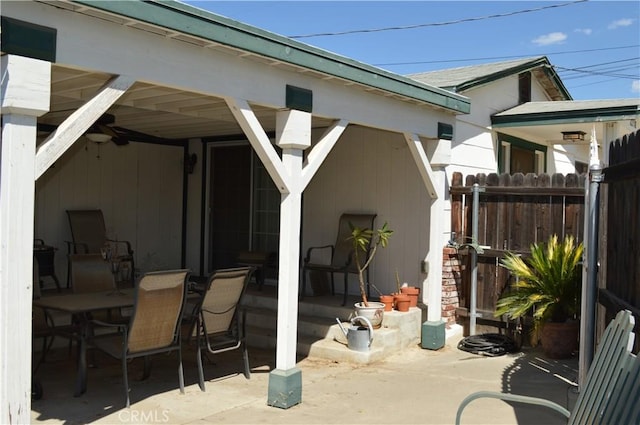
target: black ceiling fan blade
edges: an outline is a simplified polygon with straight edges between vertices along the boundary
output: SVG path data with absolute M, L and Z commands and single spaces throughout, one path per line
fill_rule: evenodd
M 98 122 L 97 126 L 103 134 L 109 135 L 114 143 L 119 146 L 127 145 L 129 143 L 129 139 L 119 134 L 113 129 L 107 125 L 99 124 Z

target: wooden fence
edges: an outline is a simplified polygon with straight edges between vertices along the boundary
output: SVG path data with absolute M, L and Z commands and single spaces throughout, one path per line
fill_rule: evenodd
M 610 144 L 609 166 L 603 170 L 604 182 L 601 199 L 602 209 L 606 214 L 606 219 L 600 226 L 601 257 L 606 256 L 603 273 L 606 278 L 600 283 L 599 300 L 607 309 L 606 321 L 610 320 L 620 308 L 631 310 L 636 318 L 636 330 L 640 321 L 640 130 L 615 141 Z M 636 351 L 639 344 L 636 340 Z
M 464 182 L 461 173 L 454 173 L 450 190 L 452 205 L 452 230 L 455 234 L 455 241 L 461 246 L 472 241 L 472 186 L 477 183 L 480 187 L 478 215 L 478 244 L 485 247 L 478 256 L 477 271 L 477 311 L 481 316 L 477 323 L 501 324 L 493 318 L 496 302 L 507 284 L 510 277 L 507 271 L 499 265 L 499 261 L 507 251 L 516 252 L 527 255 L 531 244 L 546 241 L 553 233 L 561 237 L 572 234 L 578 242 L 583 239 L 584 219 L 584 197 L 586 176 L 573 174 L 564 175 L 530 174 L 496 174 L 467 176 Z M 460 288 L 458 292 L 459 300 L 458 316 L 466 316 L 468 311 L 471 279 L 470 256 L 468 250 L 460 249 L 462 267 Z

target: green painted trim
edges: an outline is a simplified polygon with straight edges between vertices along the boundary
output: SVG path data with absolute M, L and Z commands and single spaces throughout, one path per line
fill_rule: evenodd
M 301 370 L 295 367 L 287 370 L 274 369 L 269 373 L 268 396 L 267 405 L 287 409 L 302 402 L 302 378 Z
M 519 114 L 500 116 L 491 116 L 491 123 L 494 128 L 558 124 L 573 123 L 589 123 L 607 118 L 609 120 L 624 120 L 637 118 L 639 114 L 639 110 L 638 106 L 633 105 L 629 106 L 625 106 L 602 108 L 587 110 L 557 111 L 553 111 L 541 113 Z
M 286 100 L 285 104 L 287 108 L 294 109 L 310 113 L 312 112 L 313 102 L 313 92 L 310 90 L 302 88 L 289 85 L 286 85 Z
M 0 26 L 2 34 L 2 50 L 4 53 L 17 55 L 51 62 L 55 62 L 56 58 L 56 41 L 57 31 L 55 28 L 51 28 L 3 16 L 0 19 Z
M 428 103 L 458 113 L 470 113 L 470 100 L 464 96 L 418 82 L 414 80 L 297 41 L 172 0 L 129 1 L 81 0 L 76 0 L 72 2 L 133 19 L 218 43 L 339 78 L 376 88 L 422 102 Z
M 500 173 L 504 172 L 504 160 L 502 152 L 502 142 L 508 142 L 512 146 L 513 146 L 533 152 L 538 151 L 543 152 L 545 160 L 544 163 L 544 170 L 546 173 L 547 167 L 547 155 L 548 147 L 513 136 L 502 133 L 497 133 L 498 153 L 498 172 Z
M 543 68 L 546 74 L 555 84 L 565 98 L 565 100 L 572 100 L 572 97 L 563 83 L 551 65 L 547 57 L 544 56 L 525 63 L 520 64 L 511 68 L 500 71 L 467 81 L 455 87 L 456 92 L 462 92 L 478 86 L 490 83 L 512 75 L 516 75 L 525 72 L 533 70 L 537 68 Z
M 453 125 L 445 123 L 438 122 L 438 137 L 439 139 L 448 140 L 453 140 L 453 131 L 454 133 Z

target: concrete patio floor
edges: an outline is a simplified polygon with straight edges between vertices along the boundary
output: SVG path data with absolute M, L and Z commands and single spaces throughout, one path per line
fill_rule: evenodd
M 473 391 L 492 390 L 544 397 L 570 407 L 575 396 L 572 383 L 577 378 L 577 359 L 558 361 L 545 359 L 537 349 L 526 349 L 522 352 L 498 357 L 484 357 L 458 350 L 456 346 L 461 336 L 449 338 L 445 347 L 436 351 L 426 350 L 416 346 L 383 361 L 368 365 L 356 365 L 309 358 L 300 359 L 298 366 L 303 373 L 302 403 L 287 410 L 266 406 L 269 373 L 274 367 L 276 353 L 250 348 L 251 380 L 244 379 L 240 352 L 228 352 L 215 356 L 213 364 L 205 362 L 206 392 L 201 392 L 197 384 L 197 369 L 194 350 L 188 347 L 183 353 L 186 391 L 184 395 L 179 393 L 175 355 L 154 357 L 151 377 L 145 381 L 135 380 L 141 374 L 142 360 L 137 360 L 130 364 L 131 408 L 125 409 L 120 362 L 97 354 L 95 358 L 97 367 L 90 368 L 87 393 L 78 398 L 72 397 L 76 363 L 65 347 L 56 348 L 37 374 L 44 388 L 44 398 L 32 402 L 32 423 L 55 424 L 112 424 L 119 423 L 176 424 L 450 424 L 454 422 L 457 407 L 462 399 Z M 543 408 L 515 406 L 496 400 L 485 399 L 473 402 L 465 411 L 463 424 L 552 424 L 565 422 L 561 416 Z

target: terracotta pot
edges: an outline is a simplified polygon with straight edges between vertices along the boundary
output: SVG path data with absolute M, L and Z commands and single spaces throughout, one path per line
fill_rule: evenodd
M 391 295 L 381 295 L 380 298 L 380 302 L 384 303 L 385 304 L 384 311 L 392 311 L 393 307 L 394 297 Z
M 570 358 L 572 354 L 577 348 L 579 332 L 579 322 L 574 320 L 565 322 L 546 322 L 541 332 L 541 342 L 544 353 L 550 358 L 557 359 L 561 359 Z
M 417 305 L 420 288 L 408 286 L 409 287 L 401 287 L 401 292 L 404 294 L 408 295 L 410 298 L 410 307 L 416 307 Z
M 394 297 L 395 308 L 399 311 L 401 312 L 405 312 L 409 311 L 409 309 L 411 301 L 409 296 L 405 294 L 395 294 Z

